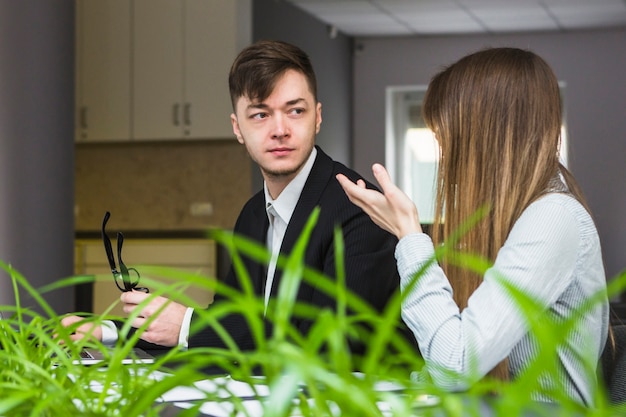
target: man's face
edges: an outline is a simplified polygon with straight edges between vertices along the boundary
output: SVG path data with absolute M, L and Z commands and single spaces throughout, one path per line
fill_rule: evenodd
M 240 97 L 236 103 L 236 113 L 231 116 L 233 130 L 239 142 L 245 145 L 250 156 L 260 167 L 271 194 L 274 199 L 298 173 L 311 153 L 321 122 L 321 104 L 316 102 L 303 75 L 295 70 L 288 70 L 278 81 L 270 96 L 261 102 L 251 100 L 247 97 Z

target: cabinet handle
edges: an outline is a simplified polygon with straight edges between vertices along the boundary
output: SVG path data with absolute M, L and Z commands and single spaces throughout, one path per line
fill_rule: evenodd
M 191 104 L 189 103 L 185 103 L 184 108 L 183 114 L 184 116 L 184 122 L 186 126 L 190 126 L 191 124 Z
M 88 125 L 87 120 L 88 110 L 86 106 L 81 106 L 79 114 L 79 123 L 81 128 L 83 129 L 87 129 Z
M 179 111 L 180 106 L 179 103 L 175 103 L 173 106 L 173 124 L 176 126 L 180 126 Z

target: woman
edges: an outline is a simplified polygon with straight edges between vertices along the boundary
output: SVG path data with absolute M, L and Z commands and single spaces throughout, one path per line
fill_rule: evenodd
M 437 138 L 441 149 L 437 187 L 436 217 L 431 238 L 422 232 L 416 207 L 405 194 L 392 184 L 385 169 L 378 163 L 372 167 L 383 193 L 367 189 L 361 180 L 355 184 L 341 175 L 337 177 L 351 201 L 363 208 L 378 225 L 397 236 L 396 256 L 403 291 L 422 267 L 428 266 L 404 300 L 402 316 L 415 335 L 428 370 L 435 383 L 450 389 L 461 389 L 488 374 L 503 380 L 514 378 L 522 372 L 539 350 L 527 321 L 504 281 L 531 297 L 540 306 L 532 318 L 541 318 L 548 314 L 559 322 L 565 320 L 590 297 L 605 292 L 606 283 L 598 235 L 581 191 L 569 171 L 559 163 L 558 153 L 561 127 L 561 104 L 557 79 L 547 63 L 532 52 L 511 48 L 492 48 L 466 56 L 434 77 L 427 90 L 423 105 L 424 119 Z M 535 399 L 550 401 L 550 387 L 562 385 L 568 397 L 591 406 L 596 382 L 593 368 L 605 344 L 608 328 L 608 301 L 604 296 L 602 302 L 581 316 L 576 327 L 557 348 L 558 380 L 552 374 L 543 382 Z M 427 265 L 434 256 L 434 247 L 445 242 L 454 249 L 483 257 L 493 264 L 482 275 L 454 265 L 449 259 Z M 457 234 L 476 213 L 484 213 L 466 232 Z

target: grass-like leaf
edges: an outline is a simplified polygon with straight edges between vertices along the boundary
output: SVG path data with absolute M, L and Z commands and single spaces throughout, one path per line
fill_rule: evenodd
M 493 416 L 533 415 L 540 416 L 568 415 L 595 416 L 625 415 L 626 407 L 608 403 L 604 384 L 599 384 L 594 394 L 596 407 L 585 408 L 569 399 L 562 385 L 546 386 L 540 383 L 547 376 L 558 376 L 556 350 L 570 333 L 579 331 L 576 318 L 596 307 L 607 298 L 603 292 L 593 296 L 570 317 L 564 319 L 538 313 L 546 308 L 502 277 L 499 281 L 507 294 L 514 299 L 540 349 L 537 356 L 516 380 L 504 383 L 486 378 L 473 378 L 471 388 L 465 393 L 447 393 L 430 382 L 427 375 L 416 379 L 410 373 L 423 369 L 424 361 L 398 330 L 402 300 L 417 285 L 424 270 L 441 259 L 483 274 L 491 265 L 483 259 L 454 250 L 454 239 L 436 250 L 436 256 L 415 275 L 402 294 L 398 291 L 381 314 L 346 288 L 343 258 L 344 249 L 341 230 L 335 230 L 336 277 L 328 277 L 304 265 L 306 246 L 319 214 L 317 209 L 311 216 L 293 251 L 278 258 L 277 266 L 284 274 L 276 297 L 265 313 L 264 299 L 255 294 L 243 262 L 244 256 L 266 265 L 272 256 L 263 245 L 222 230 L 212 230 L 208 235 L 229 251 L 241 290 L 230 288 L 212 277 L 155 265 L 141 265 L 142 283 L 151 288 L 149 300 L 161 295 L 197 309 L 192 334 L 209 325 L 221 336 L 227 348 L 171 349 L 151 365 L 120 364 L 150 322 L 131 333 L 131 319 L 112 316 L 109 312 L 120 300 L 111 300 L 110 309 L 101 315 L 84 315 L 97 326 L 105 319 L 122 319 L 121 337 L 105 365 L 88 367 L 73 364 L 83 346 L 103 348 L 99 342 L 88 339 L 73 343 L 70 339 L 71 328 L 61 327 L 59 318 L 44 300 L 47 292 L 106 278 L 86 276 L 67 277 L 38 289 L 9 265 L 0 261 L 0 266 L 11 280 L 16 301 L 15 305 L 0 306 L 6 318 L 0 321 L 0 416 L 157 416 L 165 406 L 160 399 L 177 386 L 189 386 L 208 377 L 201 370 L 216 365 L 256 390 L 260 383 L 269 387 L 269 397 L 261 397 L 264 416 L 411 416 L 415 415 L 460 416 L 481 416 L 488 407 Z M 221 318 L 232 314 L 242 314 L 252 332 L 256 348 L 250 351 L 241 350 L 220 323 Z M 295 296 L 303 282 L 335 298 L 336 304 L 332 310 L 300 303 Z M 206 308 L 185 295 L 185 290 L 195 288 L 212 291 L 221 296 L 222 302 Z M 246 402 L 236 398 L 225 399 L 210 389 L 204 393 L 206 401 L 226 401 L 234 415 L 247 415 Z M 611 298 L 626 290 L 625 271 L 609 282 L 607 293 Z M 366 340 L 368 348 L 363 358 L 355 358 L 349 350 L 349 341 Z M 586 373 L 593 374 L 596 368 L 594 353 L 581 347 Z M 43 314 L 23 308 L 19 299 L 25 294 L 37 301 Z M 559 407 L 547 407 L 532 401 L 538 392 L 559 401 Z M 294 324 L 298 320 L 311 321 L 309 334 L 302 335 Z M 181 417 L 197 415 L 203 407 L 200 401 L 196 406 L 180 412 Z M 485 214 L 483 210 L 458 233 L 458 238 Z M 266 336 L 266 322 L 271 322 L 273 333 Z M 167 285 L 150 276 L 170 278 Z M 266 375 L 260 380 L 257 374 L 259 368 Z M 364 373 L 353 373 L 357 367 Z

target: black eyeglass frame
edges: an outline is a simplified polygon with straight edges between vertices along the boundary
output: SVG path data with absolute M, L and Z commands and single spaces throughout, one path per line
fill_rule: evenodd
M 106 225 L 110 217 L 110 213 L 108 210 L 104 216 L 102 226 L 102 237 L 107 258 L 113 275 L 114 281 L 119 290 L 123 292 L 133 291 L 134 290 L 149 293 L 149 289 L 146 287 L 138 287 L 140 276 L 139 272 L 134 268 L 128 268 L 124 263 L 121 256 L 124 237 L 121 232 L 117 232 L 117 256 L 119 263 L 120 269 L 118 272 L 110 239 L 105 231 Z M 135 280 L 131 280 L 131 271 L 136 276 Z M 123 287 L 119 284 L 120 280 L 123 284 Z

